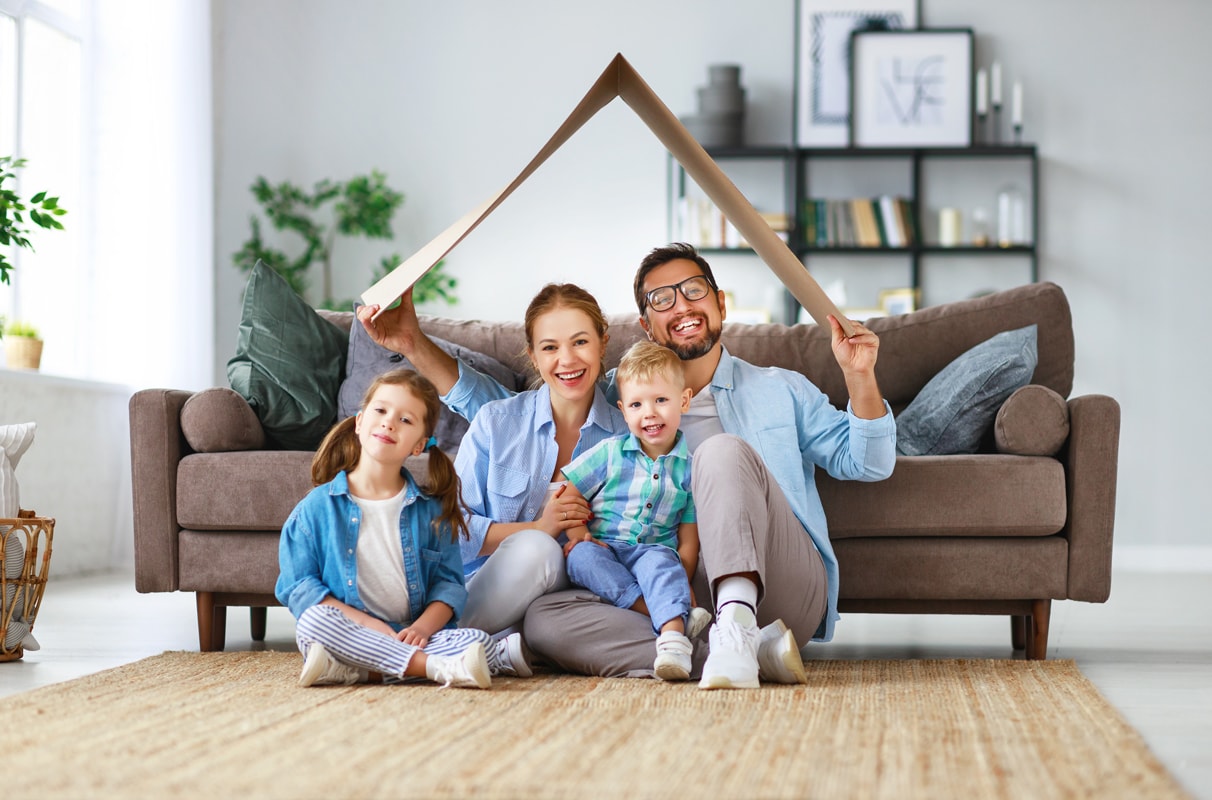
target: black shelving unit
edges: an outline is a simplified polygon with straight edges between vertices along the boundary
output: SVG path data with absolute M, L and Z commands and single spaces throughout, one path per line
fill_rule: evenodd
M 896 255 L 909 258 L 910 285 L 920 298 L 922 257 L 945 256 L 1025 256 L 1030 259 L 1030 282 L 1038 282 L 1039 198 L 1039 169 L 1037 147 L 1029 144 L 983 145 L 960 148 L 799 148 L 772 146 L 706 148 L 715 161 L 781 161 L 784 184 L 784 206 L 790 221 L 787 244 L 807 267 L 814 258 L 844 255 Z M 945 246 L 924 243 L 921 235 L 913 245 L 901 247 L 816 246 L 807 242 L 800 212 L 806 200 L 812 198 L 812 168 L 814 163 L 827 160 L 867 160 L 872 159 L 899 160 L 907 162 L 910 169 L 908 198 L 911 202 L 918 232 L 927 230 L 926 219 L 921 202 L 923 166 L 932 160 L 957 159 L 1017 159 L 1029 162 L 1030 243 L 1001 247 L 992 241 L 990 246 L 981 247 L 970 245 Z M 676 238 L 675 210 L 686 193 L 686 174 L 670 156 L 668 182 L 674 194 L 669 204 L 668 227 L 672 238 Z M 787 293 L 787 319 L 794 320 L 799 304 Z M 753 252 L 744 248 L 699 248 L 705 253 Z

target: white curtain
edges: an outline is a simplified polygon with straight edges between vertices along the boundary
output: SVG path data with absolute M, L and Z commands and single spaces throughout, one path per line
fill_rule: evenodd
M 77 341 L 84 355 L 81 376 L 141 388 L 158 386 L 201 390 L 213 384 L 214 316 L 213 233 L 213 135 L 210 0 L 103 0 L 95 5 L 94 50 L 86 55 L 93 84 L 84 92 L 95 99 L 95 128 L 85 161 L 91 165 L 92 218 L 90 226 L 91 280 L 78 287 L 85 292 Z

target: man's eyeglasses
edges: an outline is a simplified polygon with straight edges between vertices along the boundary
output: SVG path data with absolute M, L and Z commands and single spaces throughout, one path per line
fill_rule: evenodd
M 680 291 L 683 297 L 689 302 L 700 300 L 709 294 L 712 288 L 705 275 L 697 275 L 686 279 L 677 284 L 658 287 L 644 294 L 648 307 L 655 311 L 661 312 L 672 308 L 676 302 L 676 294 Z

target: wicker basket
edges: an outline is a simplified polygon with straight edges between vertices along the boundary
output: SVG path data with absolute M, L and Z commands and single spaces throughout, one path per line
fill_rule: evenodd
M 0 662 L 17 660 L 23 657 L 23 649 L 19 643 L 11 649 L 6 647 L 3 634 L 7 631 L 17 608 L 25 608 L 24 617 L 32 627 L 41 603 L 49 569 L 55 519 L 36 517 L 32 511 L 21 510 L 17 519 L 0 519 Z M 9 577 L 3 561 L 12 540 L 21 544 L 24 554 L 19 574 Z

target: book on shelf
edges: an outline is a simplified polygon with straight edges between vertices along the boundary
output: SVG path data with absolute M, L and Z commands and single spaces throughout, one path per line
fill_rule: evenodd
M 885 195 L 880 197 L 818 198 L 805 200 L 801 209 L 801 220 L 804 231 L 804 242 L 810 247 L 822 249 L 833 247 L 890 248 L 910 247 L 916 240 L 916 233 L 912 225 L 912 203 L 907 198 Z
M 681 240 L 700 248 L 738 249 L 750 247 L 748 243 L 736 228 L 710 199 L 703 197 L 682 197 L 678 209 L 678 228 Z M 758 212 L 782 240 L 787 241 L 789 225 L 787 214 L 779 212 Z

